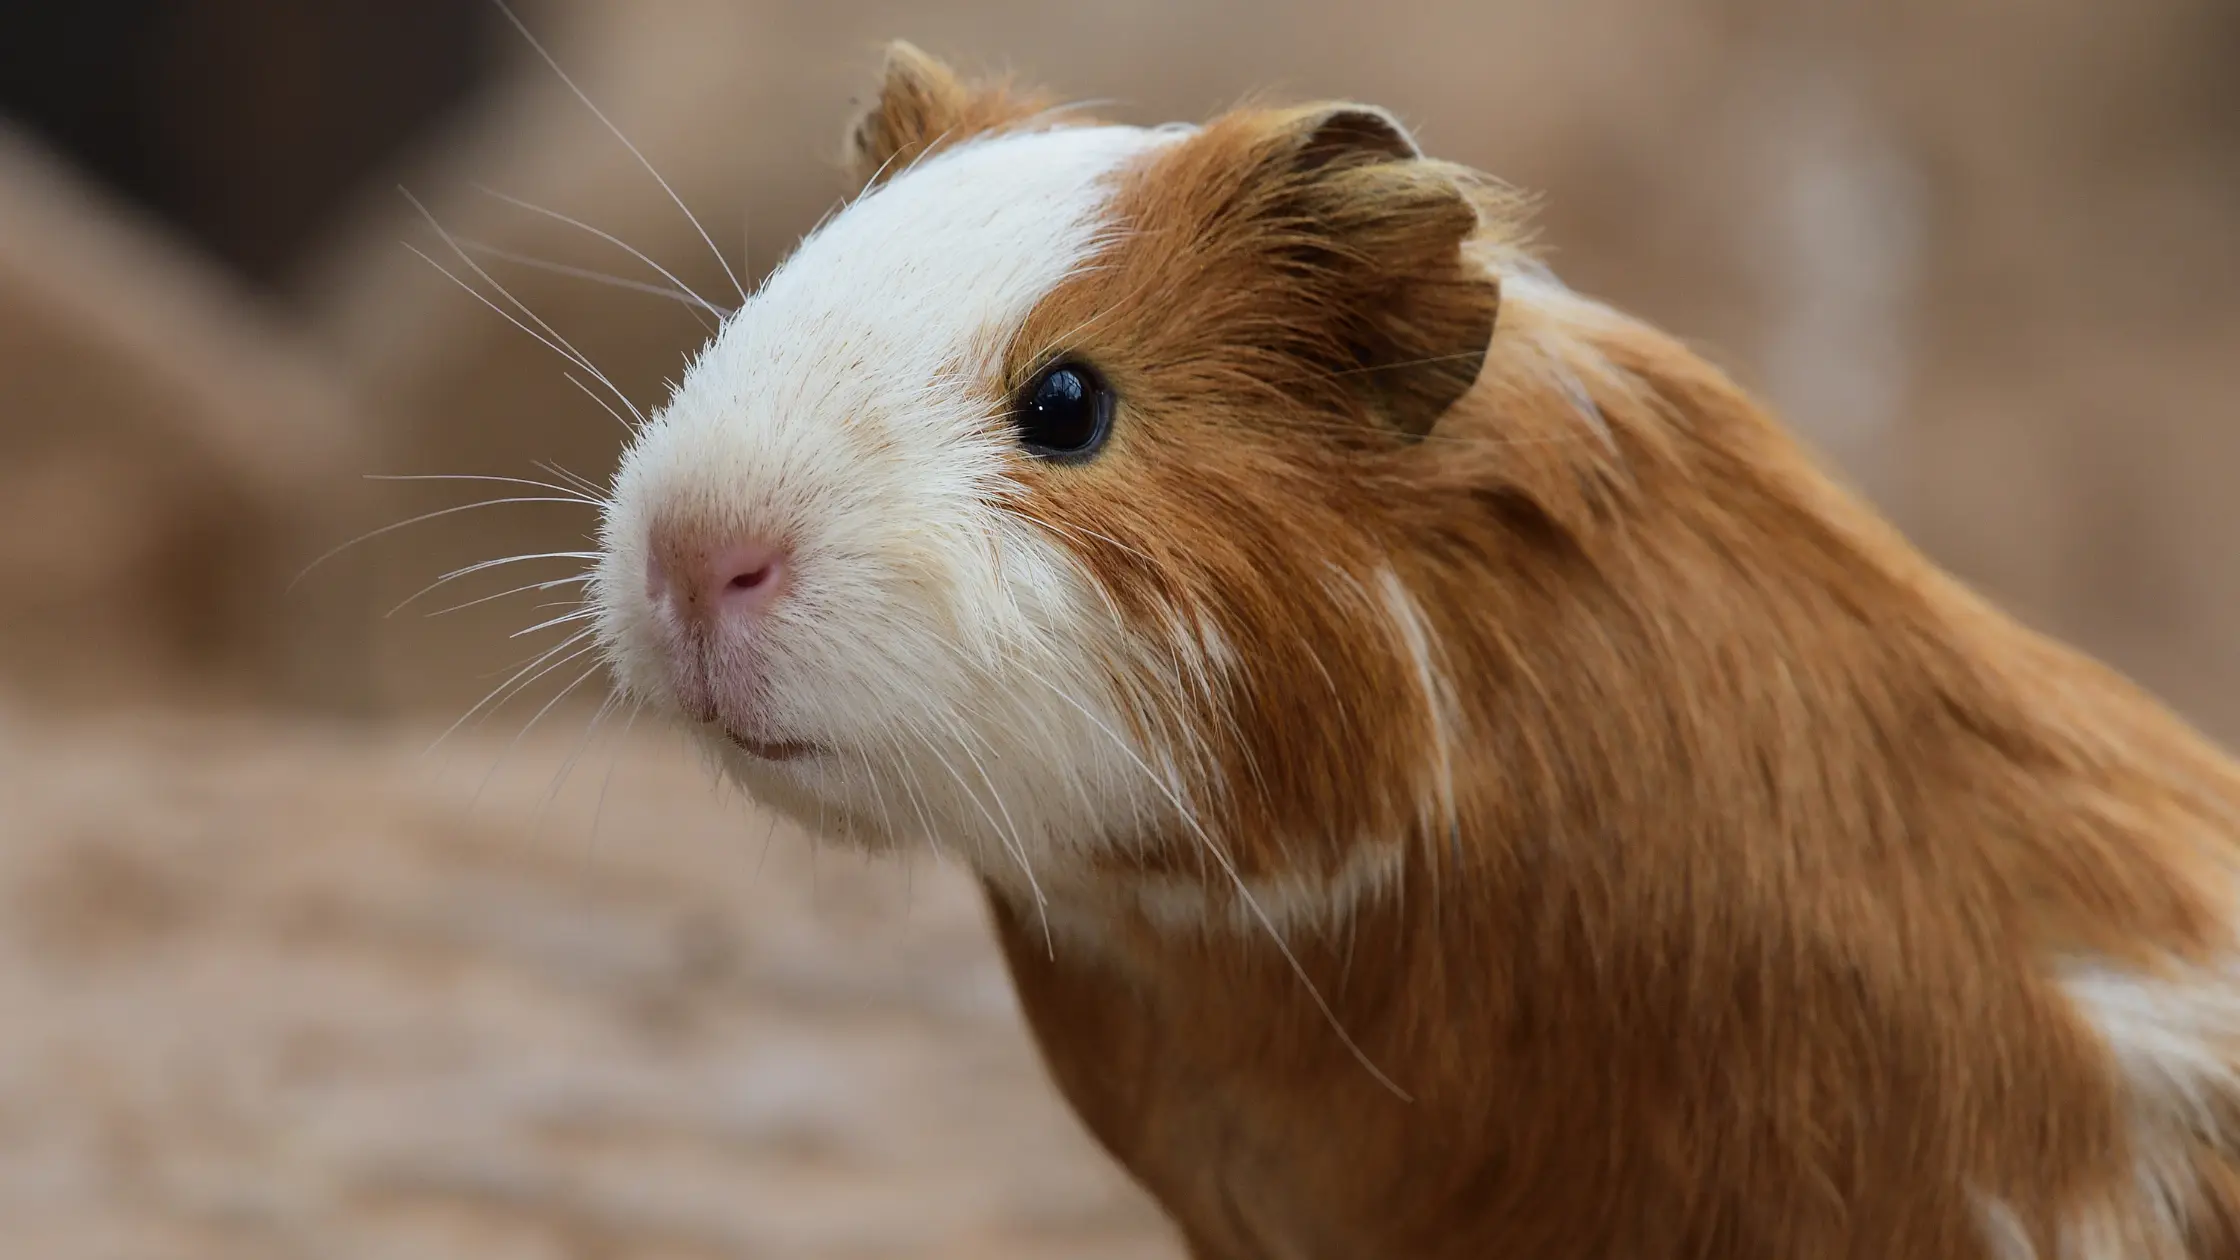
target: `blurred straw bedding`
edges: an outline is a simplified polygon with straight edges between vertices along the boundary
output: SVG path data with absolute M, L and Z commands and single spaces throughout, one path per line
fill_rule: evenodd
M 513 492 L 496 482 L 365 481 L 366 474 L 603 478 L 622 432 L 550 353 L 398 244 L 401 238 L 481 284 L 393 187 L 401 181 L 474 258 L 644 407 L 705 335 L 688 306 L 521 260 L 659 281 L 615 245 L 485 187 L 609 232 L 721 303 L 726 270 L 630 152 L 477 0 L 485 70 L 317 203 L 301 187 L 348 133 L 316 131 L 319 75 L 221 78 L 211 66 L 309 64 L 267 4 L 209 0 L 201 79 L 176 79 L 198 236 L 135 205 L 24 126 L 0 143 L 0 1225 L 9 1256 L 1112 1257 L 1174 1254 L 1153 1214 L 1092 1149 L 1039 1076 L 968 888 L 955 870 L 820 855 L 734 797 L 664 734 L 596 715 L 599 679 L 545 708 L 584 660 L 427 747 L 512 669 L 563 635 L 507 636 L 555 613 L 530 592 L 427 619 L 414 614 L 569 573 L 564 559 L 469 576 L 391 618 L 387 611 L 450 569 L 499 556 L 583 550 L 589 511 L 545 502 L 463 511 L 378 537 L 290 581 L 328 547 L 390 521 Z M 1897 0 L 1878 6 L 1707 0 L 1190 6 L 1176 0 L 1071 8 L 995 0 L 829 6 L 759 0 L 553 0 L 520 8 L 581 86 L 663 173 L 749 283 L 845 191 L 831 157 L 875 40 L 901 35 L 971 67 L 1006 67 L 1139 120 L 1200 116 L 1256 90 L 1369 99 L 1399 110 L 1434 148 L 1542 193 L 1545 239 L 1566 278 L 1691 336 L 1756 386 L 1939 558 L 2028 617 L 2103 654 L 2226 738 L 2240 725 L 2240 223 L 2240 11 L 2217 0 Z M 452 29 L 440 0 L 414 0 L 410 12 L 392 46 Z
M 1164 1254 L 1153 1218 L 1043 1093 L 968 886 L 937 868 L 870 867 L 769 835 L 680 748 L 653 740 L 600 752 L 598 771 L 556 796 L 550 782 L 575 737 L 526 740 L 486 784 L 503 742 L 470 739 L 437 774 L 420 759 L 427 737 L 239 718 L 154 716 L 0 727 L 0 756 L 41 789 L 0 802 L 0 882 L 10 893 L 0 984 L 11 1027 L 0 1060 L 0 1209 L 10 1254 L 28 1257 L 631 1256 L 1151 1257 Z

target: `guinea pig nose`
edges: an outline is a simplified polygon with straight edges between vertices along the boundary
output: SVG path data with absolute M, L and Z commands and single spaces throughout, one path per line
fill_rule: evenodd
M 713 556 L 709 577 L 710 585 L 717 599 L 728 604 L 758 606 L 774 596 L 786 559 L 781 548 L 768 542 L 752 540 L 739 543 Z
M 780 597 L 787 580 L 790 557 L 785 547 L 768 539 L 751 538 L 703 548 L 662 544 L 658 539 L 647 567 L 648 596 L 668 604 L 682 619 L 703 621 L 751 617 L 761 614 Z

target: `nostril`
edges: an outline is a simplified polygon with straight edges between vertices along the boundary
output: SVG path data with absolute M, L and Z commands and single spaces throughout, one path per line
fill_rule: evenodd
M 784 579 L 788 558 L 783 548 L 765 541 L 756 540 L 741 543 L 710 557 L 706 589 L 735 612 L 759 609 L 776 598 Z
M 789 582 L 790 553 L 783 544 L 762 538 L 737 539 L 715 547 L 680 531 L 656 530 L 650 541 L 646 576 L 649 599 L 688 621 L 720 616 L 756 615 L 781 598 Z

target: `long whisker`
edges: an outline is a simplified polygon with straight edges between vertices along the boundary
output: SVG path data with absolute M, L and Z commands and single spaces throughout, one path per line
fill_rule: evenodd
M 595 663 L 586 669 L 554 695 L 530 718 L 508 743 L 486 773 L 472 800 L 477 803 L 493 778 L 530 730 L 557 705 L 586 681 L 600 672 L 600 664 Z M 572 661 L 579 658 L 584 652 L 580 651 L 565 659 Z
M 520 638 L 561 625 L 593 618 L 598 614 L 598 609 L 589 607 L 578 607 L 574 611 L 513 632 L 508 638 Z
M 1141 550 L 1120 542 L 1106 534 L 1077 525 L 1064 525 L 1039 517 L 1022 517 L 1036 525 L 1062 535 L 1085 536 L 1105 543 L 1148 564 L 1157 565 L 1156 561 Z
M 461 244 L 471 252 L 537 270 L 660 298 L 682 305 L 694 312 L 702 328 L 713 334 L 715 328 L 700 313 L 712 311 L 720 319 L 731 313 L 710 303 L 695 293 L 675 285 L 662 285 L 521 253 L 478 240 L 462 238 Z
M 923 786 L 915 764 L 906 754 L 906 750 L 899 738 L 889 741 L 897 754 L 894 760 L 904 777 L 903 787 L 906 800 L 910 802 L 917 817 L 922 834 L 939 857 L 946 861 L 937 832 L 928 815 L 923 795 Z M 902 732 L 923 743 L 926 738 L 913 721 L 905 719 L 896 724 Z
M 568 357 L 603 384 L 643 420 L 643 416 L 616 385 L 547 321 L 540 317 L 468 254 L 449 231 L 416 199 L 407 190 L 404 194 L 456 256 L 518 310 L 547 334 Z
M 556 773 L 545 801 L 532 823 L 541 823 L 544 813 L 554 802 L 583 755 L 590 747 L 599 725 L 621 702 L 621 693 L 611 692 L 586 723 L 584 737 Z
M 1007 836 L 995 817 L 958 771 L 931 741 L 925 741 L 926 748 L 951 776 L 996 834 L 998 841 L 1020 865 L 1035 899 L 1038 909 L 1046 916 L 1047 899 L 1040 888 L 1022 844 L 1015 835 Z
M 391 617 L 420 598 L 459 578 L 509 564 L 548 559 L 561 559 L 594 560 L 598 558 L 595 553 L 575 552 L 552 552 L 517 555 L 476 562 L 448 572 L 409 596 L 384 616 Z
M 857 758 L 862 766 L 866 781 L 872 788 L 875 801 L 879 808 L 883 837 L 891 837 L 895 834 L 891 812 L 888 808 L 880 778 L 874 771 L 871 765 L 868 753 L 858 747 Z
M 1180 795 L 1111 728 L 1075 698 L 1022 666 L 1020 672 L 1041 684 L 1085 716 L 1112 741 L 1117 749 L 1136 764 L 1176 809 L 1180 818 L 1198 838 L 1203 851 L 1213 857 L 1230 879 L 1238 893 L 1290 967 L 1322 1015 L 1354 1058 L 1381 1084 L 1403 1101 L 1412 1102 L 1412 1097 L 1389 1078 L 1366 1055 L 1343 1026 L 1269 916 L 1252 893 L 1227 854 L 1202 827 Z
M 544 677 L 581 659 L 596 650 L 596 643 L 583 643 L 562 656 L 550 662 L 528 677 L 513 685 L 507 695 L 485 717 L 495 713 L 496 708 L 521 696 L 533 685 Z M 516 742 L 521 737 L 517 733 Z
M 500 306 L 421 250 L 407 243 L 406 248 L 462 289 L 530 336 L 608 386 L 631 412 L 643 418 L 636 407 L 601 373 L 570 348 L 541 334 Z
M 1048 950 L 1054 955 L 1054 939 L 1048 921 L 1048 898 L 1040 887 L 1027 853 L 1017 840 L 1004 837 L 999 831 L 997 838 L 1010 856 L 1018 863 L 1033 896 Z M 959 772 L 932 744 L 928 743 L 928 748 L 993 827 L 996 822 L 981 802 L 978 793 L 972 789 Z
M 628 432 L 636 432 L 631 422 L 615 410 L 613 406 L 572 373 L 563 371 L 562 376 L 606 411 Z M 638 410 L 634 407 L 630 409 L 636 414 Z
M 774 812 L 766 811 L 769 817 L 769 825 L 766 829 L 765 841 L 758 855 L 752 876 L 758 884 L 770 850 L 773 845 L 779 822 L 778 816 Z M 719 782 L 728 783 L 728 780 L 718 779 Z M 810 850 L 813 856 L 814 848 Z
M 708 301 L 671 272 L 642 251 L 603 229 L 555 210 L 525 200 L 481 184 L 474 184 L 478 191 L 527 212 L 544 216 L 589 234 L 624 251 L 665 278 L 701 309 L 715 314 L 720 318 L 727 317 L 731 312 Z
M 1045 901 L 1035 880 L 1028 858 L 1028 851 L 1023 837 L 994 782 L 986 764 L 965 739 L 957 739 L 956 746 L 971 762 L 988 789 L 989 796 L 995 803 L 1011 836 L 1011 848 L 1019 857 L 1023 869 L 1041 904 Z M 1049 933 L 1045 912 L 1044 927 L 1047 945 Z M 949 723 L 953 733 L 959 729 L 961 724 Z
M 534 461 L 534 466 L 602 500 L 606 501 L 606 490 L 587 478 L 572 472 L 549 460 Z
M 549 490 L 574 496 L 589 506 L 606 507 L 604 499 L 585 496 L 573 487 L 532 479 L 498 475 L 466 474 L 366 474 L 365 480 L 406 482 L 421 481 L 470 481 L 502 483 Z
M 1072 348 L 1074 342 L 1100 321 L 1124 309 L 1159 281 L 1159 277 L 1155 275 L 1090 315 L 1063 335 L 1048 340 L 1046 353 L 1059 352 Z M 1079 274 L 1088 274 L 1098 269 L 1085 266 L 1076 270 Z M 1115 237 L 1121 239 L 1137 235 L 1133 233 L 1120 234 L 1116 233 Z
M 1003 679 L 997 668 L 968 654 L 957 654 L 954 658 L 964 667 L 976 672 L 988 681 L 992 694 L 1001 694 Z M 1085 788 L 1077 776 L 1066 776 L 1066 782 L 1081 805 L 1085 816 L 1094 814 L 1096 810 Z M 1036 729 L 1034 733 L 1043 738 L 1055 740 L 1056 735 L 1041 714 L 1028 714 L 1028 719 Z M 983 746 L 994 750 L 985 737 L 969 724 L 962 728 L 980 739 Z M 1119 616 L 1115 607 L 1113 616 Z M 982 712 L 983 719 L 990 716 Z M 918 738 L 925 739 L 921 732 Z
M 504 0 L 492 0 L 499 10 L 569 89 L 638 161 L 660 186 L 699 234 L 737 290 L 743 304 L 748 300 L 748 293 L 720 251 L 681 198 L 638 149 L 573 81 Z
M 574 607 L 589 611 L 595 611 L 579 596 L 578 598 L 552 601 L 545 601 L 535 605 L 533 611 L 541 612 L 553 609 Z M 588 582 L 592 580 L 592 575 L 586 574 L 563 580 Z
M 577 574 L 546 581 L 519 586 L 432 611 L 426 615 L 431 618 L 446 615 L 518 594 L 554 589 L 568 585 L 589 583 L 592 579 L 592 574 Z
M 542 671 L 537 669 L 555 656 L 581 643 L 592 635 L 592 630 L 586 629 L 571 636 L 533 659 L 464 713 L 422 753 L 423 758 L 431 753 L 479 712 L 489 706 L 518 681 L 537 670 L 536 677 L 542 676 Z M 585 646 L 573 655 L 592 650 Z M 527 682 L 535 682 L 535 677 L 529 677 Z
M 602 780 L 601 788 L 595 804 L 590 831 L 591 840 L 595 845 L 609 789 L 623 752 L 624 746 L 634 726 L 636 719 L 643 711 L 643 702 L 634 702 L 617 739 L 616 751 Z
M 372 530 L 334 548 L 310 562 L 288 585 L 291 590 L 314 569 L 342 552 L 378 537 L 415 524 L 461 512 L 500 505 L 531 503 L 566 503 L 582 507 L 581 499 L 574 497 L 536 496 L 517 496 L 475 502 L 432 511 Z
M 898 148 L 886 157 L 864 183 L 864 189 L 868 190 L 877 184 L 880 179 L 901 154 L 903 150 Z M 828 220 L 842 207 L 847 204 L 847 199 L 843 198 L 818 219 L 816 227 L 821 228 L 824 222 Z M 938 144 L 941 138 L 937 138 L 934 143 Z M 813 228 L 812 233 L 817 229 Z

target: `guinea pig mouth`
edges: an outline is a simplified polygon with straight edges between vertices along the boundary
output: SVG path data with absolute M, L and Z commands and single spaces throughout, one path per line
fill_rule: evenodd
M 775 762 L 793 761 L 820 751 L 817 745 L 800 741 L 767 741 L 752 739 L 731 730 L 725 730 L 724 734 L 733 745 L 757 759 Z

